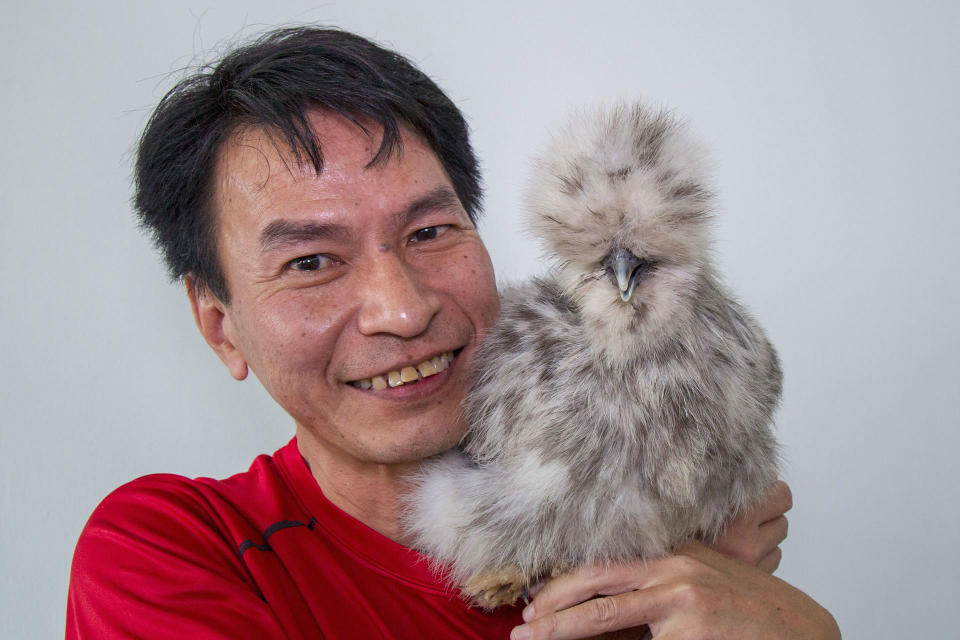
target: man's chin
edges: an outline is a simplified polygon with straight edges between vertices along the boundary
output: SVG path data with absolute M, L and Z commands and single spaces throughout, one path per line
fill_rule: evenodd
M 302 450 L 313 451 L 328 459 L 338 459 L 352 466 L 374 466 L 404 468 L 415 468 L 425 460 L 454 448 L 464 435 L 464 427 L 460 424 L 439 429 L 412 425 L 392 424 L 389 433 L 372 434 L 365 439 L 361 433 L 344 434 L 341 438 L 330 439 L 322 430 L 314 430 L 297 422 L 297 436 Z
M 434 434 L 432 438 L 428 440 L 417 439 L 403 443 L 399 443 L 395 446 L 379 452 L 370 452 L 370 458 L 376 458 L 379 464 L 398 466 L 417 466 L 426 460 L 450 450 L 458 444 L 464 432 L 460 429 L 454 432 L 441 434 Z

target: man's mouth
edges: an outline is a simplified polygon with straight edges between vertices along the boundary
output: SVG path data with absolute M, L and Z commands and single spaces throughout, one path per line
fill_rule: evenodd
M 407 366 L 365 379 L 347 382 L 352 386 L 365 390 L 378 390 L 412 384 L 446 370 L 454 360 L 455 351 L 449 351 L 417 364 Z

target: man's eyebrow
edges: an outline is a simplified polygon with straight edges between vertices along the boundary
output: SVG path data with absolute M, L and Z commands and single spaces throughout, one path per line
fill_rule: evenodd
M 395 221 L 398 227 L 406 226 L 418 218 L 431 212 L 443 209 L 454 208 L 463 209 L 459 198 L 449 186 L 440 186 L 414 201 L 395 215 Z
M 267 225 L 260 234 L 260 243 L 263 250 L 268 251 L 280 249 L 298 243 L 319 240 L 345 240 L 349 234 L 347 229 L 341 225 L 312 222 L 299 222 L 284 220 L 276 220 Z
M 346 240 L 350 235 L 348 230 L 344 225 L 304 221 L 300 222 L 280 219 L 270 223 L 260 232 L 260 243 L 263 251 L 273 251 L 302 242 L 321 240 Z M 459 198 L 449 186 L 442 186 L 434 189 L 411 203 L 394 215 L 396 225 L 400 228 L 411 223 L 421 216 L 440 209 L 453 208 L 462 208 Z

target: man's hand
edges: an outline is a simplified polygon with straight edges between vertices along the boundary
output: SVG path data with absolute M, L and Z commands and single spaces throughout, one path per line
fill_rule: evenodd
M 526 624 L 514 629 L 510 640 L 575 639 L 648 625 L 654 638 L 668 640 L 714 638 L 781 640 L 832 640 L 840 638 L 840 632 L 831 614 L 801 591 L 758 568 L 720 554 L 698 543 L 690 543 L 673 556 L 645 562 L 641 560 L 609 567 L 597 566 L 581 567 L 546 583 L 523 613 Z
M 832 616 L 801 591 L 769 575 L 778 567 L 782 555 L 778 545 L 787 537 L 786 513 L 793 506 L 789 486 L 779 480 L 763 502 L 730 521 L 710 550 L 697 542 L 682 549 L 674 556 L 646 562 L 640 561 L 612 567 L 581 567 L 544 585 L 523 615 L 527 624 L 517 628 L 511 638 L 583 638 L 617 630 L 635 629 L 603 637 L 640 638 L 646 624 L 657 638 L 688 638 L 719 637 L 788 639 L 841 637 Z
M 773 485 L 766 499 L 728 522 L 718 539 L 710 547 L 719 552 L 757 567 L 772 574 L 779 565 L 782 555 L 779 546 L 787 536 L 788 522 L 784 514 L 792 508 L 792 493 L 785 482 L 779 480 Z

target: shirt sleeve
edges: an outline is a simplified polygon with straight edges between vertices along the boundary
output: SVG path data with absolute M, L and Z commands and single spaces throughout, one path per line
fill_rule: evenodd
M 225 535 L 217 514 L 190 480 L 177 476 L 161 475 L 143 477 L 116 490 L 97 507 L 80 536 L 73 559 L 68 596 L 66 640 L 137 638 L 142 639 L 188 638 L 202 640 L 286 637 L 277 619 L 250 576 L 236 550 L 233 541 Z

